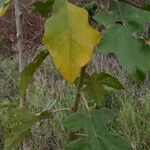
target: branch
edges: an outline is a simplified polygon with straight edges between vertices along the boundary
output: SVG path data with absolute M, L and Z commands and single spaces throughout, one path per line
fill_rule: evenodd
M 75 101 L 74 107 L 72 109 L 73 112 L 77 112 L 78 110 L 78 109 L 80 102 L 82 89 L 83 85 L 84 77 L 86 66 L 84 66 L 81 71 L 81 73 L 78 83 L 78 87 Z

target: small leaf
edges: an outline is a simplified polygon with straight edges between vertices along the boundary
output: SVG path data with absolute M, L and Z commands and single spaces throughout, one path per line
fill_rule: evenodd
M 33 114 L 29 112 L 24 109 L 18 109 L 12 114 L 11 115 L 9 122 L 11 123 L 12 129 L 11 127 L 5 135 L 4 148 L 4 150 L 9 150 L 13 147 L 22 142 L 24 138 L 31 135 L 31 128 L 33 116 Z
M 99 42 L 100 38 L 100 33 L 91 27 L 88 22 L 88 14 L 86 10 L 82 8 L 80 8 L 72 4 L 67 2 L 67 0 L 55 0 L 53 8 L 53 13 L 52 17 L 46 20 L 45 27 L 45 33 L 44 35 L 43 42 L 48 49 L 55 65 L 58 70 L 64 78 L 65 79 L 71 83 L 73 83 L 75 79 L 79 76 L 80 71 L 83 66 L 88 63 L 91 58 L 94 46 Z
M 8 150 L 15 146 L 19 144 L 23 141 L 25 137 L 27 137 L 31 135 L 31 128 L 35 123 L 39 122 L 44 119 L 49 119 L 53 117 L 52 113 L 50 111 L 46 110 L 40 113 L 36 114 L 30 112 L 25 109 L 17 109 L 11 116 L 9 121 L 12 125 L 13 127 L 9 129 L 8 133 L 6 133 L 5 138 L 4 146 L 4 150 Z
M 112 88 L 116 90 L 119 90 L 124 89 L 124 88 L 117 78 L 114 77 L 106 73 L 100 72 L 102 73 L 94 73 L 90 75 L 89 74 L 85 74 L 84 82 L 85 88 L 84 86 L 84 91 L 86 94 L 97 102 L 104 96 L 105 96 L 105 95 L 107 91 L 104 86 L 107 86 Z
M 33 76 L 36 71 L 36 69 L 38 69 L 44 60 L 48 55 L 48 52 L 46 51 L 42 51 L 38 54 L 37 54 L 31 63 L 27 65 L 21 73 L 20 81 L 19 85 L 19 89 L 20 95 L 24 96 L 22 95 L 24 95 L 29 84 L 34 81 L 34 77 Z
M 37 0 L 34 4 L 33 2 L 34 10 L 35 10 L 42 16 L 46 18 L 48 17 L 49 13 L 53 12 L 52 11 L 52 9 L 54 2 L 54 0 L 47 0 L 46 2 L 38 1 Z

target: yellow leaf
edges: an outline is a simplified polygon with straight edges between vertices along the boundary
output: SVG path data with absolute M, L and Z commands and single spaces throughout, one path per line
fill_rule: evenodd
M 99 43 L 100 37 L 100 33 L 89 25 L 88 20 L 88 13 L 85 9 L 81 8 L 78 7 L 70 3 L 69 4 L 67 0 L 55 0 L 52 17 L 46 20 L 45 27 L 45 31 L 44 35 L 43 42 L 48 49 L 51 56 L 52 56 L 54 64 L 63 77 L 71 83 L 73 83 L 76 77 L 78 77 L 81 69 L 84 65 L 88 63 L 91 58 L 94 46 Z
M 0 17 L 4 15 L 7 10 L 9 6 L 9 4 L 7 4 L 3 6 L 0 8 Z

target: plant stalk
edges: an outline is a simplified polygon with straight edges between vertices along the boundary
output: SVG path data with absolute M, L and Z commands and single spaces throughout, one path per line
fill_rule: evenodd
M 84 67 L 82 67 L 79 80 L 78 82 L 77 93 L 76 95 L 74 107 L 73 106 L 72 110 L 74 113 L 78 111 L 79 105 L 81 101 L 82 91 L 83 86 L 84 78 L 86 68 L 86 64 Z M 70 132 L 70 136 L 69 137 L 70 141 L 74 141 L 72 140 L 76 139 L 76 137 L 77 137 L 75 132 Z
M 82 67 L 82 68 L 80 76 L 78 83 L 78 85 L 76 97 L 74 107 L 72 108 L 73 112 L 77 112 L 78 110 L 81 98 L 82 88 L 83 88 L 84 76 L 86 68 L 86 66 Z

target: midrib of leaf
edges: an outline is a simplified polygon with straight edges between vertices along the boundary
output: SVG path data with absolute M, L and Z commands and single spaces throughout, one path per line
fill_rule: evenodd
M 95 140 L 93 139 L 96 138 L 96 141 L 99 146 L 99 142 L 97 137 L 101 138 L 96 132 L 93 122 L 93 120 L 89 109 L 87 110 L 89 115 L 91 126 L 92 124 L 92 128 L 94 135 L 94 137 L 90 140 L 89 144 L 93 142 L 91 141 Z
M 71 79 L 73 77 L 72 73 L 71 69 L 72 71 L 72 63 L 71 65 L 72 56 L 70 47 L 71 45 L 71 37 L 72 39 L 71 34 L 72 33 L 71 30 L 70 20 L 70 16 L 69 13 L 70 15 L 69 10 L 69 2 L 66 0 L 65 0 L 66 2 L 67 8 L 67 12 L 68 24 L 69 38 L 69 57 L 70 55 L 69 60 L 70 64 L 69 62 L 69 68 L 71 76 Z
M 70 20 L 71 16 L 68 14 L 70 14 L 69 9 L 69 4 L 71 8 L 72 7 L 70 3 L 66 1 L 67 8 L 67 12 L 68 24 L 69 38 L 69 43 L 68 41 L 69 44 L 69 57 L 70 55 L 69 60 L 70 64 L 69 62 L 69 68 L 71 75 L 72 76 L 73 76 L 72 73 L 72 63 L 71 63 L 73 59 L 72 60 L 73 56 L 72 58 L 71 48 L 70 47 L 73 46 L 73 42 L 77 45 L 75 46 L 79 46 L 77 47 L 81 49 L 83 48 L 78 44 L 79 43 L 75 41 L 77 40 L 73 39 L 73 36 L 72 38 L 71 33 L 74 33 L 74 31 L 72 31 L 71 26 L 71 18 Z

